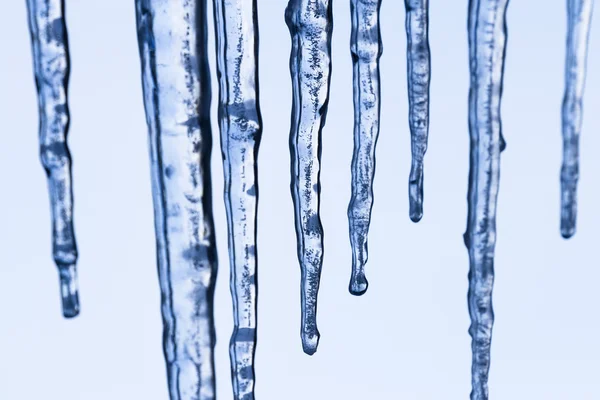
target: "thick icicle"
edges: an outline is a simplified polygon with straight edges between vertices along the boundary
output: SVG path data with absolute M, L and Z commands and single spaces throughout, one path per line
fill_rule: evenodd
M 211 201 L 210 158 L 211 148 L 210 106 L 211 96 L 207 51 L 207 19 L 206 0 L 136 0 L 138 38 L 141 59 L 144 99 L 149 135 L 158 265 L 164 327 L 163 342 L 171 400 L 209 400 L 215 398 L 213 297 L 217 266 L 217 259 Z
M 352 266 L 352 273 L 349 289 L 353 295 L 363 295 L 369 286 L 365 274 L 365 267 L 368 257 L 368 234 L 373 203 L 373 181 L 375 170 L 375 151 L 379 130 L 380 106 L 380 76 L 379 61 L 382 51 L 381 33 L 379 23 L 381 0 L 351 0 L 352 29 L 351 40 L 351 51 L 353 63 L 354 97 L 354 152 L 352 162 L 352 195 L 348 210 L 351 244 L 353 253 Z
M 290 68 L 293 90 L 293 99 L 290 138 L 291 162 L 291 189 L 294 205 L 298 255 L 301 268 L 301 302 L 302 310 L 301 333 L 304 352 L 312 356 L 317 349 L 320 336 L 317 327 L 316 317 L 317 309 L 317 300 L 323 257 L 323 231 L 319 213 L 320 203 L 320 178 L 321 136 L 327 114 L 331 71 L 331 41 L 333 26 L 332 4 L 331 0 L 290 0 L 286 9 L 285 18 L 291 35 L 292 47 L 290 59 Z
M 31 32 L 35 78 L 38 95 L 40 121 L 39 136 L 41 161 L 47 174 L 51 206 L 53 243 L 53 257 L 59 271 L 63 315 L 67 318 L 76 317 L 79 312 L 78 287 L 76 271 L 77 251 L 73 225 L 73 203 L 71 165 L 71 157 L 67 143 L 67 136 L 69 128 L 68 85 L 70 66 L 67 31 L 65 23 L 64 0 L 27 0 L 29 27 Z
M 471 84 L 469 96 L 469 126 L 471 141 L 470 170 L 468 200 L 469 207 L 467 229 L 465 235 L 465 243 L 468 249 L 470 262 L 468 302 L 471 321 L 469 332 L 472 338 L 473 361 L 472 366 L 472 400 L 487 400 L 491 340 L 494 317 L 492 303 L 492 293 L 494 277 L 494 256 L 496 237 L 496 209 L 500 172 L 501 132 L 500 106 L 502 93 L 506 38 L 506 26 L 505 19 L 508 0 L 470 0 L 468 25 L 469 37 Z
M 429 0 L 405 0 L 406 15 L 408 96 L 409 102 L 409 121 L 411 136 L 411 143 L 412 157 L 409 181 L 409 215 L 412 221 L 417 222 L 421 220 L 423 213 L 423 190 L 424 158 L 427 148 L 429 125 L 429 103 L 430 81 L 430 51 L 428 35 L 428 24 Z
M 258 28 L 256 0 L 214 0 L 218 74 L 220 84 L 219 115 L 225 182 L 225 200 L 228 223 L 230 263 L 231 267 L 230 285 L 234 309 L 234 329 L 230 344 L 230 352 L 234 400 L 254 400 L 254 360 L 256 341 L 257 308 L 256 223 L 258 192 L 257 169 L 257 155 L 262 133 L 262 123 L 258 98 Z
M 585 82 L 588 41 L 593 5 L 593 0 L 567 0 L 568 22 L 567 49 L 565 78 L 566 84 L 562 107 L 563 158 L 561 174 L 561 233 L 564 238 L 569 238 L 574 235 L 576 228 L 577 204 L 577 186 L 579 175 L 579 141 L 582 123 L 583 94 Z

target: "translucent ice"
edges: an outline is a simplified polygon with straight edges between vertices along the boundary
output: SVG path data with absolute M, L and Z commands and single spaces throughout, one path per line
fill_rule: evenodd
M 73 225 L 73 202 L 71 168 L 71 157 L 67 143 L 67 137 L 70 119 L 67 95 L 70 67 L 67 32 L 65 22 L 64 0 L 27 0 L 29 26 L 31 34 L 36 87 L 38 92 L 40 124 L 39 135 L 41 161 L 47 174 L 52 216 L 53 248 L 53 256 L 59 271 L 63 315 L 68 318 L 75 317 L 79 312 L 78 288 L 76 271 L 77 251 Z
M 368 234 L 373 204 L 373 182 L 375 171 L 375 149 L 379 132 L 380 106 L 380 75 L 379 62 L 382 52 L 382 45 L 379 18 L 381 0 L 351 0 L 352 29 L 351 40 L 351 51 L 353 64 L 354 120 L 354 152 L 352 160 L 352 195 L 348 210 L 351 244 L 353 253 L 351 278 L 349 289 L 353 295 L 363 295 L 369 285 L 365 275 L 365 267 L 368 257 Z
M 211 99 L 210 80 L 206 45 L 207 33 L 206 1 L 136 0 L 137 24 L 145 108 L 149 135 L 158 266 L 164 328 L 163 342 L 171 400 L 211 400 L 215 398 L 213 297 L 217 266 L 217 259 L 211 199 L 210 160 L 211 147 L 210 104 Z
M 576 228 L 577 204 L 577 184 L 579 176 L 579 141 L 582 123 L 583 96 L 585 81 L 588 43 L 593 5 L 593 0 L 568 0 L 567 8 L 568 18 L 567 52 L 565 78 L 566 83 L 562 108 L 563 160 L 561 174 L 561 235 L 568 239 L 574 235 Z
M 291 34 L 292 48 L 290 60 L 290 67 L 293 90 L 293 100 L 290 137 L 291 160 L 291 188 L 295 211 L 295 219 L 298 248 L 298 256 L 301 268 L 301 300 L 302 312 L 301 333 L 303 348 L 307 354 L 314 354 L 318 347 L 319 335 L 316 319 L 318 293 L 323 257 L 323 231 L 319 213 L 320 199 L 320 181 L 321 135 L 325 122 L 328 106 L 331 69 L 331 41 L 333 25 L 332 4 L 331 0 L 290 0 L 286 9 L 285 18 Z
M 501 130 L 500 106 L 502 93 L 504 64 L 506 43 L 506 24 L 505 19 L 508 0 L 470 0 L 469 5 L 468 33 L 469 39 L 471 84 L 469 96 L 469 127 L 471 140 L 470 169 L 468 199 L 469 208 L 467 228 L 464 238 L 469 254 L 470 264 L 468 301 L 471 324 L 469 331 L 472 338 L 472 400 L 488 400 L 488 379 L 490 364 L 490 351 L 494 316 L 492 304 L 492 293 L 494 277 L 494 255 L 496 239 L 496 207 L 500 173 Z
M 220 87 L 219 106 L 219 115 L 225 182 L 225 201 L 228 225 L 231 272 L 230 283 L 234 312 L 234 330 L 230 343 L 230 352 L 234 400 L 254 400 L 254 356 L 256 347 L 257 293 L 256 235 L 258 187 L 257 174 L 257 154 L 262 132 L 262 123 L 258 97 L 258 29 L 256 0 L 214 0 L 217 47 L 217 62 Z

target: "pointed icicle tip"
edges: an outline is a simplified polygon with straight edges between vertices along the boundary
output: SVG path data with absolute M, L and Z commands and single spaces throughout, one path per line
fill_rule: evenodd
M 409 216 L 412 222 L 418 223 L 422 219 L 423 215 L 423 174 L 419 174 L 421 175 L 415 180 L 410 179 L 409 186 Z
M 563 221 L 561 224 L 561 236 L 565 239 L 570 239 L 575 235 L 576 231 L 576 227 L 574 223 L 574 221 Z
M 319 343 L 320 337 L 320 333 L 316 330 L 310 332 L 302 332 L 302 345 L 304 353 L 310 356 L 314 355 L 316 353 Z
M 366 293 L 369 284 L 364 272 L 352 276 L 349 287 L 349 291 L 352 295 L 357 296 L 361 296 Z
M 63 316 L 68 319 L 78 316 L 80 311 L 77 277 L 75 264 L 65 266 L 59 266 L 61 296 L 62 302 L 62 308 Z

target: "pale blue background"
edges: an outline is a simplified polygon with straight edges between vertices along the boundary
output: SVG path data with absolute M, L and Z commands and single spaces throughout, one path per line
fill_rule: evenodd
M 470 388 L 470 343 L 466 302 L 468 259 L 461 237 L 465 226 L 468 167 L 466 2 L 431 1 L 431 35 L 433 62 L 431 141 L 426 160 L 425 218 L 417 226 L 409 221 L 406 189 L 410 155 L 406 97 L 404 7 L 400 0 L 384 0 L 382 20 L 385 49 L 382 60 L 383 104 L 368 271 L 371 287 L 362 299 L 347 294 L 350 261 L 346 209 L 349 198 L 352 145 L 351 61 L 349 54 L 349 1 L 335 1 L 334 65 L 330 110 L 323 140 L 323 216 L 326 244 L 319 313 L 322 342 L 313 358 L 302 354 L 299 337 L 299 280 L 289 183 L 288 133 L 291 96 L 288 67 L 289 39 L 283 16 L 285 1 L 259 0 L 261 27 L 261 95 L 265 129 L 260 156 L 260 296 L 257 397 L 262 400 L 467 399 Z M 57 274 L 51 260 L 49 213 L 44 173 L 38 161 L 36 101 L 24 0 L 2 0 L 0 19 L 0 117 L 3 142 L 0 148 L 0 235 L 1 261 L 0 399 L 123 400 L 164 400 L 168 398 L 161 346 L 161 326 L 145 120 L 143 112 L 133 0 L 68 1 L 68 22 L 72 55 L 71 103 L 72 123 L 70 142 L 74 160 L 76 230 L 80 253 L 81 317 L 67 322 L 60 317 Z M 559 235 L 560 106 L 562 97 L 565 32 L 565 0 L 512 0 L 508 11 L 509 43 L 503 115 L 508 148 L 503 154 L 494 303 L 496 313 L 490 386 L 493 399 L 600 399 L 600 344 L 598 236 L 600 194 L 595 177 L 600 170 L 600 53 L 598 17 L 593 24 L 582 148 L 579 224 L 577 236 L 567 243 Z M 227 346 L 232 326 L 220 156 L 213 157 L 216 218 L 221 267 L 216 296 L 218 396 L 231 399 Z M 214 74 L 214 50 L 211 45 L 211 66 Z

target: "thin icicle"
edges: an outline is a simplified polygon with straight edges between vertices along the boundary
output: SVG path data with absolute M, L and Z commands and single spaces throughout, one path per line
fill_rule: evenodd
M 67 32 L 65 18 L 64 0 L 27 0 L 29 26 L 31 34 L 36 85 L 38 93 L 40 123 L 39 134 L 41 161 L 48 177 L 48 183 L 51 206 L 53 242 L 53 257 L 59 271 L 63 316 L 71 319 L 79 314 L 78 284 L 76 271 L 77 251 L 73 225 L 73 203 L 71 165 L 71 157 L 67 143 L 67 136 L 69 128 L 68 85 L 70 67 Z
M 427 149 L 429 125 L 429 99 L 431 70 L 429 41 L 428 36 L 428 22 L 429 0 L 405 0 L 406 16 L 407 50 L 407 65 L 409 112 L 409 121 L 411 136 L 411 143 L 412 157 L 409 181 L 409 215 L 412 221 L 417 222 L 421 220 L 423 213 L 423 191 L 424 157 Z
M 141 59 L 144 99 L 149 135 L 158 265 L 164 328 L 163 342 L 171 400 L 211 400 L 215 398 L 213 297 L 217 266 L 217 259 L 211 201 L 210 158 L 211 148 L 210 106 L 211 94 L 206 44 L 207 34 L 206 0 L 173 1 L 169 0 L 136 0 L 138 39 Z
M 256 223 L 258 192 L 257 169 L 257 155 L 262 133 L 262 122 L 258 98 L 258 28 L 256 0 L 214 0 L 218 74 L 220 84 L 219 115 L 225 182 L 225 197 L 228 225 L 231 272 L 230 285 L 234 309 L 234 329 L 230 344 L 230 352 L 234 400 L 254 400 L 254 360 L 256 341 L 257 308 Z
M 351 0 L 352 29 L 351 40 L 351 51 L 353 63 L 354 97 L 354 152 L 352 162 L 352 195 L 348 210 L 351 243 L 353 252 L 352 273 L 349 290 L 353 295 L 363 295 L 369 286 L 365 274 L 365 267 L 368 257 L 368 234 L 373 203 L 373 182 L 375 171 L 375 151 L 379 130 L 380 108 L 380 76 L 379 61 L 382 51 L 381 33 L 379 23 L 381 0 Z
M 301 333 L 304 352 L 311 355 L 316 352 L 320 336 L 317 327 L 316 317 L 317 309 L 317 300 L 323 257 L 323 231 L 319 213 L 320 205 L 320 179 L 321 135 L 327 114 L 331 71 L 331 41 L 333 25 L 332 4 L 331 0 L 290 0 L 286 9 L 285 18 L 292 38 L 292 49 L 290 59 L 290 68 L 293 90 L 293 100 L 290 139 L 291 161 L 291 188 L 294 205 L 298 255 L 301 268 L 301 302 L 302 310 Z
M 583 96 L 585 81 L 588 43 L 593 5 L 593 0 L 567 0 L 568 22 L 567 49 L 565 78 L 566 84 L 562 107 L 563 158 L 561 174 L 561 233 L 564 238 L 570 238 L 575 234 L 576 228 L 577 206 L 577 186 L 579 175 L 579 141 L 582 123 Z
M 473 363 L 471 400 L 488 400 L 488 381 L 490 362 L 490 349 L 494 317 L 492 303 L 492 293 L 494 277 L 494 256 L 496 237 L 496 209 L 500 172 L 501 132 L 500 106 L 502 93 L 506 38 L 506 26 L 505 19 L 508 0 L 470 0 L 468 25 L 469 37 L 471 84 L 469 96 L 469 125 L 471 140 L 470 171 L 468 200 L 469 208 L 467 228 L 465 235 L 465 243 L 468 249 L 470 262 L 468 303 L 471 320 L 469 332 L 472 338 Z

